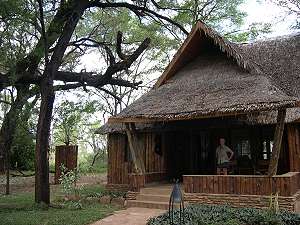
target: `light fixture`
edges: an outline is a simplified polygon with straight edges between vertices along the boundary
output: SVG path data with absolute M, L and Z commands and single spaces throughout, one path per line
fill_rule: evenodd
M 175 224 L 178 225 L 183 225 L 184 223 L 184 198 L 180 189 L 180 187 L 178 183 L 178 181 L 176 181 L 176 182 L 171 193 L 169 203 L 169 217 L 170 225 L 175 225 L 174 220 L 174 208 L 178 207 L 179 205 L 179 224 Z

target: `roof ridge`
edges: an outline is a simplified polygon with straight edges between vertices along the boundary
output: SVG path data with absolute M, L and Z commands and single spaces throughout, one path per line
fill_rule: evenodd
M 202 21 L 198 20 L 198 21 L 176 53 L 171 61 L 163 73 L 158 79 L 153 88 L 157 88 L 166 82 L 170 78 L 175 75 L 179 68 L 174 69 L 177 62 L 181 59 L 182 55 L 186 48 L 190 45 L 191 41 L 195 36 L 200 34 L 196 31 L 203 31 L 206 37 L 212 38 L 215 44 L 218 45 L 221 51 L 227 54 L 227 56 L 232 57 L 237 63 L 240 67 L 244 69 L 249 70 L 249 72 L 253 72 L 264 75 L 260 65 L 256 62 L 247 56 L 239 49 L 239 45 L 226 39 L 215 30 L 207 25 Z
M 221 50 L 226 53 L 227 53 L 227 55 L 232 57 L 237 61 L 238 65 L 245 69 L 249 69 L 252 73 L 253 69 L 256 73 L 263 74 L 264 74 L 262 70 L 260 65 L 252 59 L 249 59 L 251 58 L 245 56 L 242 51 L 238 48 L 238 44 L 230 41 L 225 38 L 215 30 L 208 26 L 203 22 L 199 20 L 197 24 L 205 33 L 207 35 L 213 39 L 216 45 L 217 43 L 221 48 Z

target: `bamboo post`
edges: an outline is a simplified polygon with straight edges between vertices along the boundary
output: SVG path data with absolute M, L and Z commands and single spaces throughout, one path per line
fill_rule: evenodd
M 286 109 L 279 109 L 278 112 L 277 118 L 277 122 L 274 137 L 274 143 L 273 147 L 272 154 L 268 170 L 268 176 L 272 176 L 276 175 L 277 172 L 278 162 L 280 154 L 282 139 L 284 128 L 285 119 L 286 113 Z

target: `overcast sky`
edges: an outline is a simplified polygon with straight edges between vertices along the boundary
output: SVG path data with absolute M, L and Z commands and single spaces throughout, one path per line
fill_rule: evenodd
M 282 8 L 272 3 L 268 0 L 246 0 L 244 4 L 242 6 L 242 10 L 246 12 L 247 12 L 248 16 L 246 19 L 245 24 L 248 25 L 252 23 L 258 22 L 262 22 L 269 23 L 273 24 L 272 29 L 272 31 L 268 36 L 272 37 L 277 36 L 289 34 L 293 32 L 290 28 L 296 18 L 296 15 L 289 15 L 288 17 L 286 11 Z

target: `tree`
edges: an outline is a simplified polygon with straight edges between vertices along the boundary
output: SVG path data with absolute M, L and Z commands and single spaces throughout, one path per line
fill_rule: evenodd
M 83 0 L 61 1 L 57 8 L 53 9 L 55 16 L 46 25 L 43 8 L 47 8 L 47 4 L 50 4 L 57 1 L 46 2 L 45 6 L 41 0 L 38 3 L 40 25 L 39 29 L 41 34 L 34 48 L 22 58 L 17 59 L 15 65 L 10 69 L 1 74 L 1 81 L 0 83 L 2 88 L 13 86 L 19 87 L 18 93 L 22 91 L 29 93 L 30 84 L 38 85 L 41 96 L 41 102 L 37 133 L 36 148 L 36 202 L 44 202 L 48 204 L 50 200 L 49 195 L 48 159 L 47 159 L 49 143 L 49 133 L 51 122 L 51 118 L 56 88 L 63 88 L 68 89 L 83 86 L 90 86 L 98 88 L 108 84 L 124 86 L 136 86 L 140 84 L 139 82 L 134 83 L 129 81 L 114 78 L 113 75 L 118 72 L 129 68 L 132 64 L 149 45 L 150 40 L 146 39 L 131 53 L 124 53 L 121 47 L 122 39 L 122 33 L 118 33 L 116 48 L 120 60 L 116 61 L 116 59 L 107 45 L 103 45 L 110 60 L 110 66 L 101 74 L 94 74 L 90 72 L 83 72 L 77 73 L 59 70 L 63 62 L 63 59 L 76 27 L 85 11 L 92 8 L 98 8 L 102 9 L 111 8 L 127 8 L 135 13 L 140 12 L 146 12 L 176 25 L 181 26 L 173 22 L 167 17 L 159 15 L 156 12 L 134 3 L 132 4 L 125 2 L 108 2 Z M 54 79 L 66 82 L 73 82 L 59 87 L 54 85 Z M 44 57 L 44 69 L 39 73 L 40 66 Z M 3 143 L 7 143 L 4 139 Z
M 81 113 L 81 111 L 77 105 L 73 102 L 67 101 L 63 101 L 55 110 L 56 117 L 54 120 L 54 135 L 55 143 L 63 143 L 66 145 L 70 145 L 70 143 L 75 144 L 78 136 L 79 130 L 79 124 L 82 118 Z
M 67 1 L 39 0 L 37 5 L 30 0 L 1 1 L 1 27 L 6 35 L 1 43 L 8 51 L 13 44 L 21 49 L 21 54 L 15 54 L 9 64 L 7 61 L 0 71 L 0 90 L 6 88 L 13 87 L 17 89 L 16 99 L 4 119 L 0 134 L 0 148 L 6 150 L 11 148 L 12 138 L 16 128 L 14 120 L 19 114 L 20 110 L 30 97 L 40 93 L 41 101 L 36 140 L 36 202 L 44 202 L 48 204 L 50 200 L 49 196 L 48 159 L 49 138 L 55 91 L 73 89 L 81 87 L 85 90 L 89 87 L 97 88 L 109 94 L 108 85 L 136 88 L 142 83 L 130 78 L 126 80 L 116 75 L 129 69 L 150 44 L 150 39 L 146 37 L 147 33 L 141 33 L 137 35 L 142 29 L 130 30 L 131 34 L 118 32 L 117 37 L 110 32 L 111 39 L 106 38 L 105 32 L 101 33 L 98 29 L 93 29 L 88 33 L 78 29 L 90 23 L 86 18 L 98 11 L 116 13 L 120 10 L 126 10 L 128 17 L 136 17 L 139 25 L 144 31 L 149 26 L 154 35 L 157 31 L 161 34 L 152 36 L 156 38 L 166 37 L 166 33 L 171 34 L 173 38 L 165 45 L 174 48 L 173 39 L 178 45 L 191 27 L 191 20 L 185 20 L 184 11 L 193 16 L 194 19 L 205 19 L 212 18 L 211 22 L 219 14 L 225 15 L 226 18 L 239 17 L 239 12 L 234 8 L 243 1 L 235 1 L 231 4 L 217 0 L 200 2 L 196 1 L 186 1 L 180 4 L 172 1 L 156 1 L 152 0 L 128 1 L 72 0 Z M 77 71 L 72 68 L 72 64 L 68 63 L 68 59 L 74 59 L 83 54 L 87 48 L 100 48 L 104 52 L 109 64 L 97 72 Z M 128 45 L 123 43 L 123 36 L 128 40 L 133 37 L 137 36 L 136 40 Z M 229 9 L 233 15 L 226 15 Z M 117 40 L 115 44 L 111 42 L 112 38 Z M 19 37 L 17 40 L 11 41 L 9 39 Z M 223 23 L 221 16 L 218 22 Z M 167 51 L 171 48 L 167 47 L 163 50 Z M 25 30 L 25 35 L 20 31 Z M 221 11 L 224 7 L 227 11 Z M 99 42 L 95 37 L 100 38 Z M 235 22 L 239 22 L 238 18 Z
M 39 99 L 38 94 L 30 101 L 26 102 L 20 114 L 15 122 L 16 124 L 16 130 L 15 134 L 13 138 L 13 143 L 11 148 L 10 161 L 10 166 L 17 169 L 28 170 L 34 170 L 34 154 L 35 144 L 34 146 L 36 130 L 34 128 L 36 125 L 33 120 L 35 115 L 35 111 L 34 109 Z
M 84 136 L 85 126 L 87 126 L 88 121 L 90 116 L 96 111 L 93 101 L 89 102 L 84 102 L 80 101 L 76 103 L 68 100 L 64 100 L 59 104 L 57 106 L 54 110 L 54 121 L 53 128 L 54 132 L 53 136 L 55 144 L 60 144 L 62 143 L 66 145 L 77 144 L 77 140 L 80 139 L 80 136 Z

